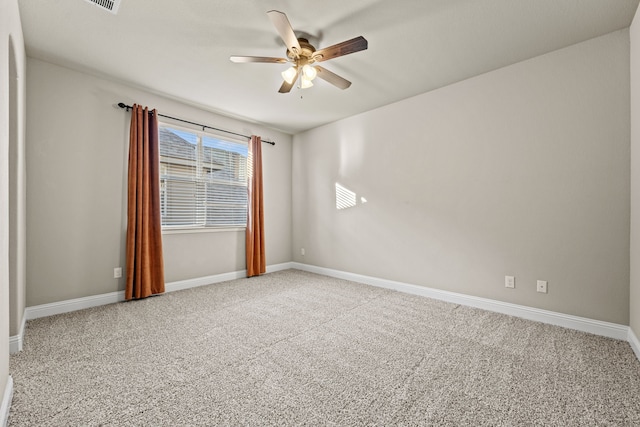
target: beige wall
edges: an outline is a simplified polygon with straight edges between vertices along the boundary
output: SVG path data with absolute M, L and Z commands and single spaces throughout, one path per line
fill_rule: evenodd
M 293 256 L 296 261 L 329 268 L 472 295 L 627 325 L 629 314 L 629 31 L 622 30 L 294 136 L 293 158 Z M 355 207 L 337 210 L 335 182 L 355 192 L 358 202 Z M 536 293 L 536 279 L 548 280 L 549 294 Z M 516 289 L 504 288 L 504 275 L 516 276 Z
M 640 14 L 637 13 L 630 29 L 630 40 L 631 100 L 631 218 L 630 253 L 630 326 L 636 337 L 640 337 L 640 76 Z
M 0 1 L 0 98 L 0 337 L 0 381 L 0 403 L 3 399 L 9 374 L 9 335 L 14 329 L 14 323 L 20 323 L 24 310 L 24 286 L 20 287 L 18 283 L 19 273 L 13 270 L 10 276 L 10 267 L 14 268 L 18 264 L 11 264 L 10 261 L 19 259 L 14 252 L 10 255 L 10 251 L 16 251 L 25 242 L 15 232 L 24 225 L 24 220 L 18 216 L 23 212 L 16 205 L 24 194 L 24 189 L 18 189 L 19 183 L 23 183 L 24 163 L 20 164 L 20 170 L 12 169 L 14 173 L 10 176 L 10 156 L 13 161 L 25 161 L 18 155 L 24 148 L 25 60 L 24 45 L 17 0 Z
M 38 60 L 29 58 L 27 70 L 27 112 L 29 119 L 27 131 L 27 257 L 27 306 L 42 304 L 111 292 L 124 289 L 124 279 L 113 279 L 113 267 L 124 266 L 124 241 L 126 229 L 126 170 L 130 114 L 115 106 L 118 102 L 137 103 L 157 108 L 159 112 L 245 134 L 260 134 L 263 138 L 277 141 L 275 146 L 263 145 L 267 265 L 291 261 L 291 136 L 261 126 L 224 117 L 137 89 Z M 164 235 L 165 277 L 168 282 L 240 270 L 244 269 L 244 232 L 215 232 Z

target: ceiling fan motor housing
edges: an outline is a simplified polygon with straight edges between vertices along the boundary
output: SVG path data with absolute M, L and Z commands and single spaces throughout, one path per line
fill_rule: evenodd
M 305 64 L 314 62 L 313 57 L 314 52 L 316 51 L 315 47 L 310 44 L 307 39 L 303 38 L 297 38 L 298 41 L 301 48 L 301 52 L 299 52 L 297 56 L 295 52 L 292 52 L 288 49 L 286 53 L 287 56 L 291 61 L 296 62 L 300 65 L 305 65 Z M 295 61 L 300 60 L 302 61 Z

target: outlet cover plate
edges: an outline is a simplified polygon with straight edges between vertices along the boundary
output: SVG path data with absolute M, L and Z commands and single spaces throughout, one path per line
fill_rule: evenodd
M 505 276 L 505 287 L 508 288 L 515 288 L 515 277 L 513 276 Z
M 547 281 L 539 280 L 537 280 L 537 292 L 542 293 L 547 293 Z

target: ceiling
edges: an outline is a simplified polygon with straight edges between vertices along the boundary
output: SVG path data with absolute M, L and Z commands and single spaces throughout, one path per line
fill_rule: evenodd
M 107 12 L 83 0 L 18 0 L 28 56 L 103 76 L 173 98 L 210 111 L 259 123 L 290 133 L 295 133 L 397 101 L 629 26 L 640 0 L 326 0 L 320 1 L 298 0 L 122 0 L 117 15 Z M 282 81 L 280 72 L 287 68 L 287 64 L 231 63 L 228 57 L 236 55 L 285 57 L 285 48 L 265 12 L 275 9 L 286 13 L 294 29 L 319 36 L 318 49 L 361 35 L 369 41 L 368 50 L 322 62 L 323 66 L 353 82 L 350 88 L 341 90 L 319 79 L 311 89 L 294 89 L 288 94 L 277 93 Z

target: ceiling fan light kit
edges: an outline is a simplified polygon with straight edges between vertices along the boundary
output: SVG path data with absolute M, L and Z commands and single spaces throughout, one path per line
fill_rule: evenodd
M 301 76 L 301 82 L 300 87 L 301 89 L 305 89 L 313 86 L 313 82 L 309 79 L 304 76 Z
M 298 73 L 296 67 L 292 66 L 286 70 L 281 73 L 281 74 L 283 78 L 287 83 L 292 84 Z
M 313 81 L 317 76 L 343 90 L 350 86 L 351 82 L 320 66 L 313 64 L 360 51 L 368 48 L 368 41 L 361 36 L 318 50 L 309 43 L 308 39 L 296 36 L 285 13 L 273 10 L 267 13 L 281 38 L 287 47 L 286 58 L 261 57 L 253 56 L 231 56 L 230 61 L 237 63 L 257 62 L 262 63 L 293 63 L 291 67 L 281 73 L 284 81 L 278 92 L 283 93 L 289 93 L 296 81 L 300 79 L 300 88 L 305 89 L 313 86 Z
M 317 74 L 317 70 L 312 66 L 308 64 L 307 64 L 305 65 L 304 65 L 302 70 L 303 74 L 303 77 L 307 78 L 308 80 L 312 80 L 316 78 Z

